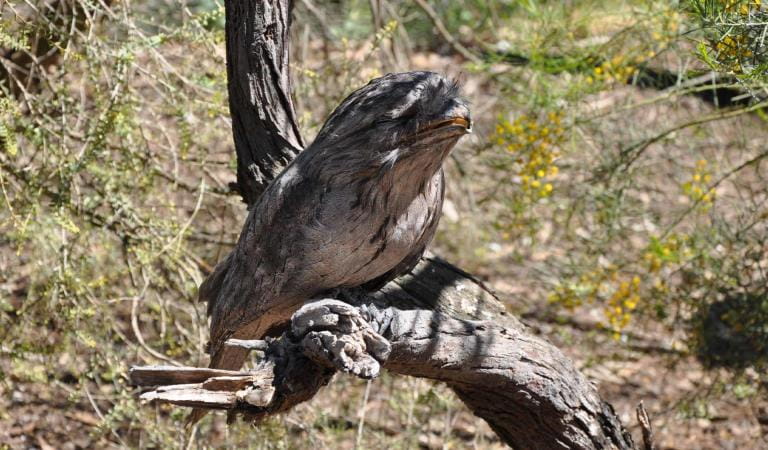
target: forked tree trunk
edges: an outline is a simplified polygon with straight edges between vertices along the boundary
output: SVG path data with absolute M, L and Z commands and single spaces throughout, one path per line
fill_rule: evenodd
M 487 421 L 503 442 L 520 449 L 608 448 L 627 449 L 636 447 L 609 404 L 602 400 L 594 387 L 555 346 L 531 334 L 518 320 L 508 314 L 494 295 L 470 275 L 437 258 L 425 257 L 411 273 L 404 275 L 373 294 L 351 291 L 338 293 L 352 311 L 342 312 L 331 303 L 319 317 L 327 319 L 331 310 L 348 322 L 349 336 L 325 336 L 360 344 L 360 348 L 374 355 L 370 342 L 362 339 L 378 332 L 391 346 L 376 357 L 388 371 L 446 382 L 473 412 Z M 225 2 L 230 106 L 238 161 L 237 188 L 250 207 L 268 183 L 303 148 L 290 95 L 289 54 L 290 0 L 229 0 Z M 334 356 L 312 354 L 302 336 L 312 335 L 295 322 L 318 323 L 301 318 L 302 310 L 294 317 L 293 330 L 278 341 L 235 343 L 266 350 L 266 357 L 250 372 L 212 371 L 208 369 L 150 367 L 132 369 L 131 378 L 136 385 L 170 385 L 145 394 L 143 398 L 190 406 L 202 406 L 244 413 L 256 419 L 285 410 L 310 398 L 329 381 L 335 370 L 322 359 Z

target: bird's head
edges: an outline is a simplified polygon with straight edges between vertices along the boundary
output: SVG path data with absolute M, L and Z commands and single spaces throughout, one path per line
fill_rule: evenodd
M 373 80 L 351 94 L 335 109 L 322 128 L 311 147 L 323 154 L 327 158 L 350 165 L 373 167 L 377 164 L 392 166 L 409 159 L 418 159 L 440 163 L 460 138 L 471 131 L 471 118 L 467 102 L 460 97 L 458 84 L 432 72 L 407 72 L 386 75 Z

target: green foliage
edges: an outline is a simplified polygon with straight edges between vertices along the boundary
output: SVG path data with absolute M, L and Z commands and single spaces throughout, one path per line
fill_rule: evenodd
M 725 148 L 706 150 L 704 142 L 726 131 L 715 123 L 758 111 L 767 104 L 758 99 L 744 107 L 693 118 L 676 115 L 672 105 L 688 93 L 684 83 L 673 83 L 665 94 L 638 101 L 620 99 L 628 84 L 644 82 L 650 68 L 665 64 L 668 53 L 695 56 L 697 41 L 706 47 L 716 44 L 709 28 L 699 28 L 700 21 L 717 13 L 733 22 L 731 32 L 744 31 L 742 41 L 753 49 L 754 62 L 759 60 L 763 43 L 754 34 L 753 24 L 765 8 L 754 2 L 719 4 L 711 2 L 688 3 L 646 2 L 630 10 L 617 10 L 615 4 L 570 6 L 545 3 L 527 7 L 530 32 L 501 35 L 506 47 L 529 50 L 520 53 L 531 55 L 528 72 L 505 72 L 496 76 L 507 89 L 511 112 L 498 120 L 491 142 L 494 151 L 484 150 L 488 166 L 510 176 L 499 179 L 486 203 L 493 228 L 519 253 L 519 262 L 538 252 L 552 253 L 541 277 L 551 303 L 569 308 L 602 308 L 605 328 L 618 339 L 633 320 L 670 319 L 670 331 L 679 327 L 681 315 L 689 326 L 690 345 L 696 345 L 699 334 L 694 316 L 720 298 L 721 292 L 737 284 L 746 292 L 759 296 L 766 277 L 747 270 L 737 254 L 763 248 L 765 201 L 763 161 L 767 153 L 744 142 Z M 544 158 L 527 148 L 539 145 L 536 122 L 529 126 L 527 114 L 544 115 L 549 109 L 564 117 L 566 125 L 557 136 L 556 151 L 548 150 Z M 757 62 L 740 79 L 748 98 L 765 72 Z M 643 111 L 670 113 L 679 119 L 647 124 L 645 131 L 631 122 L 642 118 Z M 612 107 L 593 110 L 596 97 L 616 99 Z M 695 66 L 679 73 L 676 77 L 699 76 L 705 70 Z M 753 186 L 749 207 L 738 194 L 746 185 Z M 762 128 L 758 117 L 750 117 L 747 134 Z M 733 74 L 719 55 L 712 67 Z M 605 40 L 593 39 L 596 29 L 608 27 Z M 611 24 L 610 16 L 621 17 L 621 24 Z M 539 159 L 556 170 L 540 167 Z M 751 322 L 759 331 L 761 318 Z M 535 196 L 527 196 L 535 182 Z M 498 210 L 495 202 L 502 202 L 506 207 Z
M 223 182 L 209 188 L 200 166 L 228 165 L 231 154 L 210 155 L 206 150 L 210 143 L 230 139 L 226 126 L 203 128 L 193 139 L 183 131 L 192 129 L 191 123 L 213 123 L 226 120 L 224 60 L 214 52 L 223 41 L 223 29 L 206 26 L 223 15 L 223 8 L 193 16 L 172 30 L 141 30 L 148 19 L 137 12 L 146 4 L 138 3 L 135 10 L 122 3 L 109 10 L 95 4 L 77 3 L 78 10 L 97 19 L 78 29 L 49 23 L 22 7 L 2 12 L 13 16 L 14 26 L 3 31 L 19 41 L 36 23 L 50 26 L 33 37 L 67 45 L 59 50 L 56 64 L 43 70 L 32 64 L 33 75 L 13 71 L 1 80 L 0 125 L 2 205 L 0 217 L 4 261 L 14 258 L 13 269 L 5 273 L 0 322 L 3 364 L 0 371 L 7 383 L 23 382 L 42 383 L 71 375 L 82 390 L 107 389 L 110 398 L 97 434 L 108 440 L 124 424 L 139 423 L 139 408 L 124 379 L 128 364 L 161 360 L 165 361 L 199 359 L 204 339 L 201 309 L 195 304 L 194 292 L 202 277 L 200 267 L 216 248 L 204 243 L 214 231 L 196 220 L 199 212 L 223 201 L 237 206 L 237 200 L 224 198 Z M 149 440 L 161 446 L 176 432 L 158 425 L 148 426 Z M 173 54 L 205 55 L 204 64 L 188 64 Z M 203 243 L 189 243 L 196 235 Z
M 768 31 L 768 6 L 764 5 L 761 0 L 688 0 L 689 9 L 702 28 L 704 40 L 699 47 L 699 52 L 703 60 L 715 70 L 724 71 L 734 74 L 743 81 L 768 82 L 768 46 L 765 41 L 765 36 Z

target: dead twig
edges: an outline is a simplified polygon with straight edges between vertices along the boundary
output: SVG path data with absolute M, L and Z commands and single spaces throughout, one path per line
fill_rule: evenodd
M 479 57 L 474 54 L 457 40 L 451 34 L 447 29 L 437 13 L 425 0 L 415 0 L 415 2 L 425 13 L 430 19 L 438 32 L 445 41 L 458 53 L 468 60 L 476 64 L 483 62 Z
M 641 428 L 643 439 L 644 446 L 644 450 L 655 450 L 654 439 L 651 425 L 649 417 L 642 401 L 638 405 L 636 409 L 637 418 Z

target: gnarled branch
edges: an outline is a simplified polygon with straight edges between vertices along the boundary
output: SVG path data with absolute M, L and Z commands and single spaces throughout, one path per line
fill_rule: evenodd
M 622 427 L 611 407 L 601 400 L 596 390 L 561 352 L 544 340 L 530 334 L 525 326 L 504 311 L 503 305 L 480 283 L 467 274 L 436 258 L 425 258 L 414 271 L 372 294 L 356 291 L 340 291 L 338 296 L 348 304 L 347 309 L 334 307 L 339 301 L 321 300 L 308 304 L 294 315 L 290 333 L 268 343 L 246 341 L 233 344 L 265 351 L 265 355 L 251 372 L 232 372 L 193 368 L 133 368 L 131 380 L 141 386 L 166 385 L 143 395 L 145 400 L 172 402 L 177 405 L 225 409 L 254 421 L 282 411 L 310 398 L 329 381 L 336 368 L 365 377 L 376 374 L 369 369 L 373 360 L 390 372 L 442 381 L 449 385 L 474 413 L 486 420 L 503 441 L 516 448 L 634 448 L 631 438 Z M 344 315 L 365 319 L 365 325 L 356 320 L 339 319 Z M 382 337 L 384 342 L 370 338 L 372 334 Z

